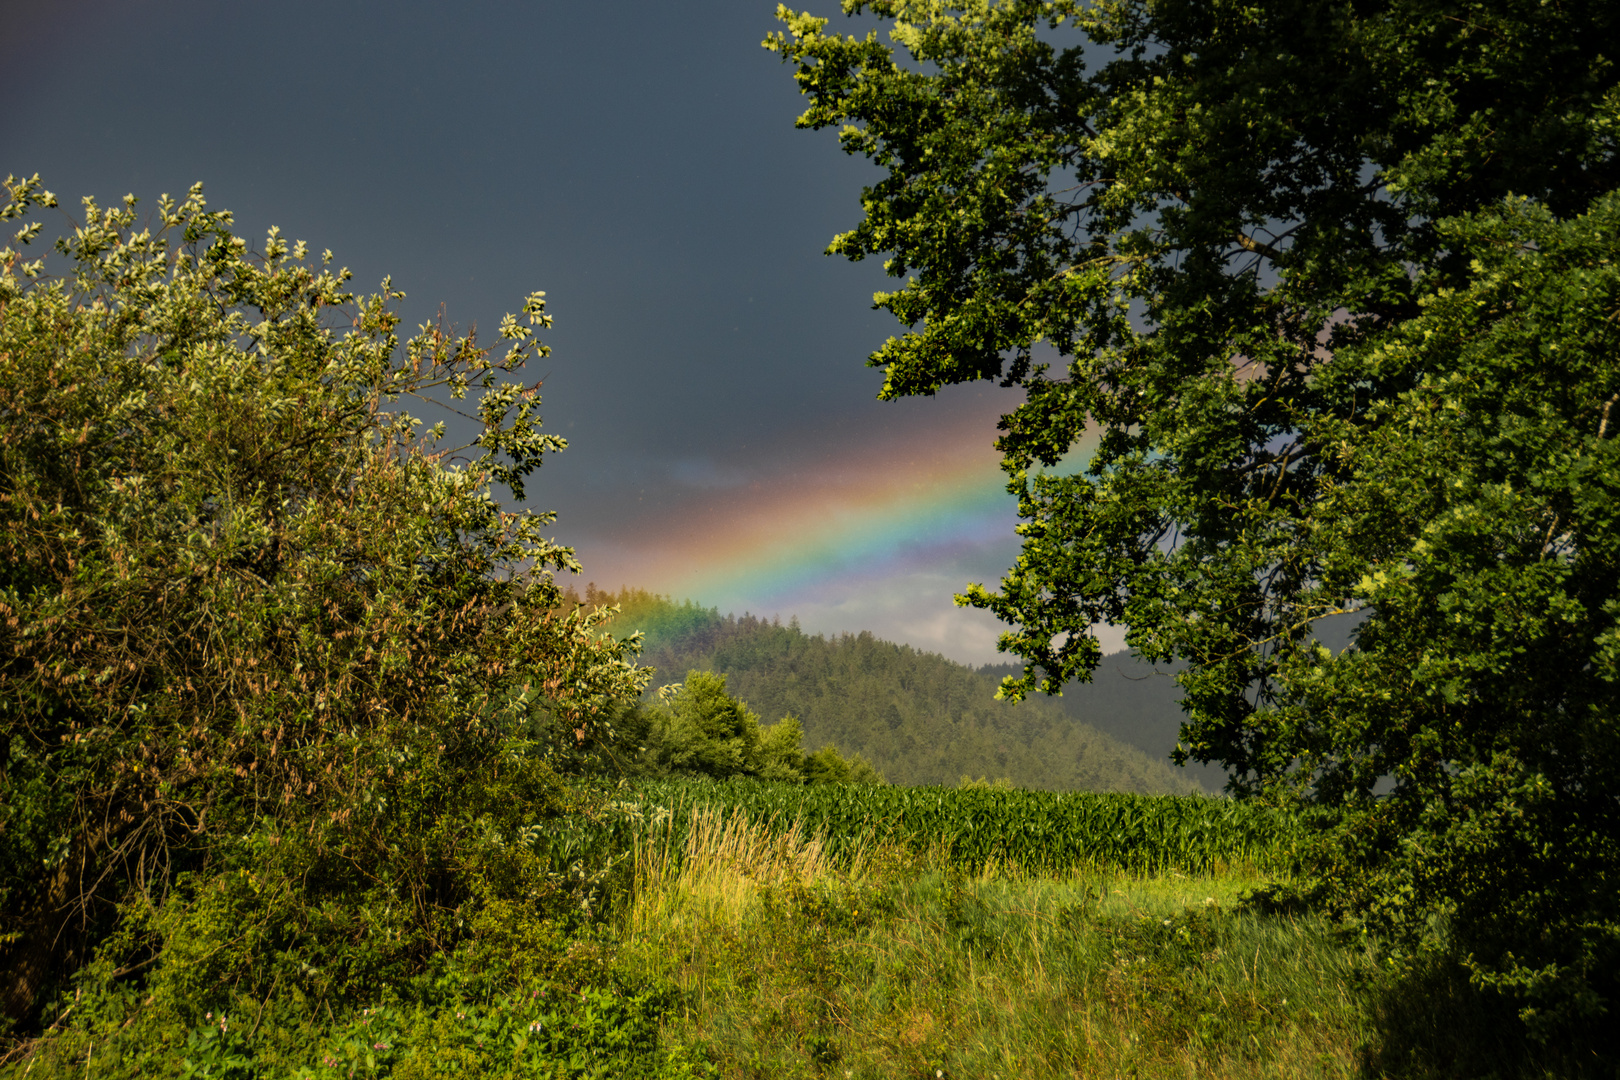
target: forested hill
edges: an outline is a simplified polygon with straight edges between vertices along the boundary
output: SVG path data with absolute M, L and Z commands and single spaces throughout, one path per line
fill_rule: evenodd
M 1167 760 L 1176 747 L 1184 715 L 1180 706 L 1180 689 L 1171 677 L 1176 668 L 1150 664 L 1126 651 L 1103 656 L 1089 683 L 1067 683 L 1061 697 L 1043 699 L 1077 722 L 1085 723 L 1144 752 L 1153 760 Z M 1211 791 L 1221 791 L 1228 774 L 1220 766 L 1191 763 L 1179 770 Z M 986 665 L 978 670 L 996 684 L 1005 676 L 1021 673 L 1021 665 Z
M 1040 698 L 1015 705 L 993 699 L 1000 677 L 863 633 L 829 638 L 751 616 L 724 616 L 690 602 L 676 603 L 633 588 L 617 595 L 590 591 L 589 601 L 621 604 L 622 613 L 612 626 L 616 635 L 639 629 L 647 636 L 641 662 L 657 667 L 655 685 L 680 681 L 691 668 L 726 674 L 729 690 L 769 723 L 791 713 L 801 721 L 807 750 L 833 743 L 843 755 L 862 754 L 893 784 L 957 784 L 964 775 L 1007 780 L 1020 787 L 1056 790 L 1183 792 L 1199 788 L 1193 776 L 1088 723 L 1077 721 L 1056 701 Z

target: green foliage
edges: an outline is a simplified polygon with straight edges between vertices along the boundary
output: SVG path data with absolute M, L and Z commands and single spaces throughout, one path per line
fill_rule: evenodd
M 835 745 L 850 763 L 862 758 L 891 782 L 910 785 L 954 783 L 964 772 L 1002 774 L 1021 786 L 1061 790 L 1123 790 L 1157 794 L 1197 790 L 1197 785 L 1163 760 L 1153 761 L 1129 745 L 1094 731 L 1085 713 L 1076 717 L 1045 701 L 1014 703 L 995 700 L 996 680 L 938 655 L 879 640 L 868 633 L 827 638 L 749 616 L 739 618 L 627 589 L 618 595 L 595 593 L 597 602 L 618 605 L 615 632 L 640 631 L 646 636 L 642 659 L 662 671 L 701 669 L 725 674 L 729 688 L 767 715 L 797 717 L 808 745 Z M 1130 724 L 1129 716 L 1108 719 L 1122 728 Z
M 818 751 L 804 756 L 803 770 L 808 782 L 814 784 L 836 783 L 845 784 L 881 784 L 885 782 L 873 765 L 857 753 L 847 761 L 833 744 L 828 744 Z M 761 779 L 769 780 L 773 778 L 762 774 Z
M 721 777 L 757 772 L 761 766 L 759 717 L 738 700 L 727 694 L 725 676 L 691 670 L 683 683 L 671 689 L 655 710 L 652 732 L 658 763 L 669 770 Z
M 95 1076 L 235 1080 L 272 1076 L 301 1080 L 413 1080 L 447 1074 L 555 1080 L 608 1076 L 668 1080 L 695 1080 L 718 1075 L 702 1050 L 660 1043 L 658 1022 L 677 1000 L 669 990 L 637 991 L 618 985 L 581 990 L 537 989 L 489 1002 L 452 1000 L 430 1007 L 390 1005 L 353 1009 L 338 1016 L 313 1019 L 282 1010 L 248 1007 L 232 1013 L 210 1011 L 191 1026 L 107 1031 L 99 1044 L 91 1044 L 79 1033 L 55 1035 L 37 1049 L 28 1076 L 84 1076 L 87 1063 L 95 1065 Z
M 590 809 L 558 775 L 559 750 L 614 738 L 609 723 L 646 684 L 628 643 L 600 634 L 604 613 L 564 606 L 549 573 L 578 563 L 543 534 L 549 515 L 502 510 L 492 484 L 522 498 L 524 478 L 564 441 L 540 430 L 536 387 L 499 379 L 545 351 L 533 331 L 550 323 L 541 293 L 501 324 L 501 355 L 433 324 L 400 343 L 395 289 L 359 299 L 344 290 L 349 276 L 271 232 L 256 253 L 194 189 L 182 202 L 165 197 L 144 225 L 132 196 L 108 210 L 86 199 L 84 223 L 55 243 L 66 267 L 53 275 L 12 248 L 0 252 L 0 956 L 5 1015 L 28 1026 L 77 969 L 105 982 L 144 979 L 154 1003 L 189 1019 L 233 994 L 296 994 L 326 1004 L 368 1000 L 386 985 L 439 978 L 477 920 L 503 905 L 519 905 L 526 925 L 566 917 L 587 899 L 579 883 L 535 846 L 555 820 Z M 401 403 L 473 395 L 478 428 L 469 446 L 450 447 L 442 423 L 425 428 Z M 7 179 L 6 221 L 56 202 L 35 180 Z M 41 230 L 30 222 L 13 239 L 27 245 Z
M 747 776 L 769 781 L 821 783 L 884 783 L 882 776 L 859 755 L 847 762 L 832 745 L 807 756 L 801 751 L 802 729 L 798 719 L 790 715 L 771 726 L 761 727 L 758 715 L 726 691 L 726 676 L 692 669 L 682 683 L 662 688 L 655 704 L 647 710 L 646 753 L 654 774 L 665 775 L 671 773 L 722 778 Z
M 1418 927 L 1433 910 L 1446 911 L 1453 940 L 1480 985 L 1506 991 L 1532 1029 L 1547 1037 L 1601 1015 L 1620 991 L 1620 809 L 1614 801 L 1620 765 L 1620 455 L 1608 411 L 1620 397 L 1614 354 L 1620 346 L 1620 198 L 1605 196 L 1587 214 L 1564 222 L 1523 201 L 1441 225 L 1438 233 L 1472 261 L 1468 284 L 1426 297 L 1420 314 L 1373 348 L 1347 352 L 1322 381 L 1360 381 L 1387 375 L 1409 381 L 1412 389 L 1374 407 L 1373 431 L 1323 422 L 1320 437 L 1344 463 L 1345 478 L 1303 523 L 1301 544 L 1320 553 L 1318 595 L 1351 595 L 1370 611 L 1353 650 L 1336 657 L 1300 651 L 1278 666 L 1290 694 L 1266 719 L 1276 741 L 1262 770 L 1269 778 L 1310 781 L 1316 798 L 1345 810 L 1328 852 L 1327 880 L 1337 895 L 1386 926 Z M 1373 779 L 1393 775 L 1395 798 L 1371 797 Z
M 795 781 L 809 779 L 816 783 L 816 778 L 807 775 L 808 760 L 802 752 L 802 726 L 796 717 L 786 716 L 775 724 L 761 729 L 757 753 L 761 763 L 756 775 L 761 779 L 769 781 Z M 880 776 L 872 782 L 882 782 Z
M 971 585 L 964 598 L 1010 624 L 1002 646 L 1027 662 L 1004 692 L 1053 691 L 1097 664 L 1096 623 L 1126 625 L 1130 645 L 1152 661 L 1182 660 L 1187 752 L 1232 767 L 1235 790 L 1310 801 L 1334 824 L 1317 854 L 1321 883 L 1347 911 L 1415 941 L 1444 922 L 1479 987 L 1499 989 L 1539 1038 L 1591 1038 L 1620 997 L 1615 728 L 1620 585 L 1615 404 L 1620 401 L 1616 191 L 1620 11 L 1611 4 L 1104 2 L 1025 0 L 972 4 L 848 0 L 843 8 L 892 21 L 892 43 L 825 34 L 826 20 L 780 9 L 790 31 L 769 38 L 811 100 L 801 127 L 841 126 L 842 145 L 888 172 L 863 194 L 864 219 L 829 249 L 855 259 L 881 254 L 903 287 L 874 299 L 909 329 L 873 354 L 889 398 L 990 377 L 1025 389 L 998 442 L 1020 508 L 1023 554 L 995 592 Z M 1313 640 L 1319 622 L 1359 614 L 1354 647 L 1335 655 Z M 1087 429 L 1098 439 L 1081 472 L 1063 464 Z

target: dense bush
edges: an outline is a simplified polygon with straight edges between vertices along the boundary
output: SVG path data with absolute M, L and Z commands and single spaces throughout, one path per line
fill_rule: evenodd
M 533 331 L 550 323 L 538 292 L 500 326 L 501 355 L 435 324 L 400 344 L 396 289 L 358 298 L 344 290 L 349 275 L 271 231 L 259 253 L 231 232 L 231 215 L 206 208 L 199 186 L 143 222 L 133 197 L 107 210 L 86 199 L 83 223 L 55 243 L 67 266 L 56 274 L 10 247 L 0 253 L 0 986 L 6 1018 L 24 1034 L 57 1017 L 49 1002 L 76 977 L 81 1002 L 142 979 L 152 1008 L 190 1022 L 232 1000 L 274 995 L 329 1007 L 428 986 L 484 993 L 553 963 L 557 921 L 588 900 L 588 882 L 535 851 L 548 822 L 590 810 L 558 773 L 581 748 L 612 743 L 611 721 L 645 684 L 630 644 L 598 632 L 603 614 L 561 604 L 550 571 L 577 567 L 571 552 L 542 537 L 549 516 L 501 509 L 492 484 L 523 498 L 523 479 L 564 441 L 540 430 L 536 386 L 498 380 L 544 350 Z M 478 427 L 468 446 L 451 447 L 444 423 L 425 426 L 399 403 L 472 394 Z M 7 179 L 7 222 L 57 203 L 35 180 Z M 26 246 L 42 229 L 32 221 L 12 241 Z M 494 950 L 507 962 L 491 972 L 478 966 Z
M 1620 193 L 1609 193 L 1566 220 L 1525 199 L 1439 223 L 1438 232 L 1472 267 L 1467 282 L 1425 298 L 1419 315 L 1372 347 L 1346 351 L 1321 381 L 1342 390 L 1390 378 L 1411 388 L 1370 407 L 1376 423 L 1364 433 L 1349 422 L 1322 421 L 1316 431 L 1345 469 L 1295 542 L 1319 558 L 1319 597 L 1354 594 L 1368 609 L 1351 651 L 1301 650 L 1277 668 L 1284 693 L 1274 695 L 1261 773 L 1275 787 L 1291 786 L 1338 813 L 1318 867 L 1327 896 L 1373 925 L 1418 941 L 1437 924 L 1478 988 L 1498 993 L 1546 1043 L 1599 1038 L 1614 1062 L 1609 1016 L 1620 1002 L 1620 683 L 1620 507 L 1620 368 L 1614 360 L 1620 341 Z M 1380 775 L 1394 780 L 1390 796 L 1374 793 Z

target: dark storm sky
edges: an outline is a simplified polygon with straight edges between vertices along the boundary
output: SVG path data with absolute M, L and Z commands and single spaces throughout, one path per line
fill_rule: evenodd
M 559 511 L 557 538 L 576 547 L 593 581 L 646 586 L 731 610 L 799 615 L 809 630 L 871 630 L 968 661 L 994 660 L 994 623 L 949 604 L 967 579 L 993 581 L 1016 553 L 1012 500 L 995 493 L 994 417 L 1012 402 L 988 386 L 890 405 L 874 400 L 882 377 L 862 362 L 897 326 L 869 308 L 872 290 L 891 286 L 876 261 L 857 265 L 821 254 L 830 237 L 859 220 L 858 190 L 877 173 L 838 151 L 833 133 L 795 130 L 802 103 L 788 69 L 759 45 L 777 26 L 769 0 L 596 3 L 142 0 L 5 1 L 0 64 L 0 172 L 39 174 L 71 214 L 86 193 L 107 203 L 131 191 L 148 205 L 201 179 L 211 206 L 233 210 L 239 232 L 258 244 L 271 224 L 354 269 L 356 286 L 370 291 L 386 272 L 405 290 L 408 325 L 430 319 L 442 303 L 451 322 L 489 331 L 534 288 L 549 294 L 553 356 L 542 366 L 545 422 L 572 442 L 530 486 L 533 504 Z

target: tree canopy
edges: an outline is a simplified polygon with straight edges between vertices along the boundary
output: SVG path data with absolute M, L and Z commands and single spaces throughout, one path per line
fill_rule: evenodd
M 840 126 L 841 146 L 885 171 L 862 195 L 863 219 L 828 249 L 856 260 L 879 254 L 903 286 L 874 298 L 907 328 L 872 354 L 890 398 L 986 378 L 1023 389 L 1024 401 L 1003 418 L 998 446 L 1020 507 L 1023 553 L 996 590 L 971 585 L 963 599 L 1010 624 L 1001 645 L 1027 662 L 1003 692 L 1055 691 L 1098 661 L 1097 623 L 1124 624 L 1130 646 L 1151 660 L 1184 661 L 1185 752 L 1232 767 L 1234 791 L 1303 801 L 1332 812 L 1317 870 L 1342 904 L 1415 938 L 1445 914 L 1478 984 L 1505 989 L 1534 1031 L 1593 1022 L 1613 1001 L 1620 946 L 1616 715 L 1620 710 L 1620 537 L 1616 534 L 1617 316 L 1617 8 L 1605 3 L 1053 1 L 845 0 L 844 12 L 888 21 L 891 40 L 828 34 L 826 18 L 779 8 L 787 29 L 764 43 L 790 63 L 809 102 L 801 127 Z M 1334 654 L 1315 640 L 1323 619 L 1359 618 L 1354 647 Z
M 681 683 L 667 685 L 659 689 L 654 703 L 641 718 L 646 727 L 642 771 L 654 775 L 692 775 L 716 778 L 747 777 L 790 783 L 884 783 L 882 775 L 858 753 L 847 761 L 832 744 L 807 755 L 802 748 L 803 729 L 799 719 L 789 713 L 769 726 L 761 725 L 759 715 L 727 691 L 726 675 L 692 669 Z

